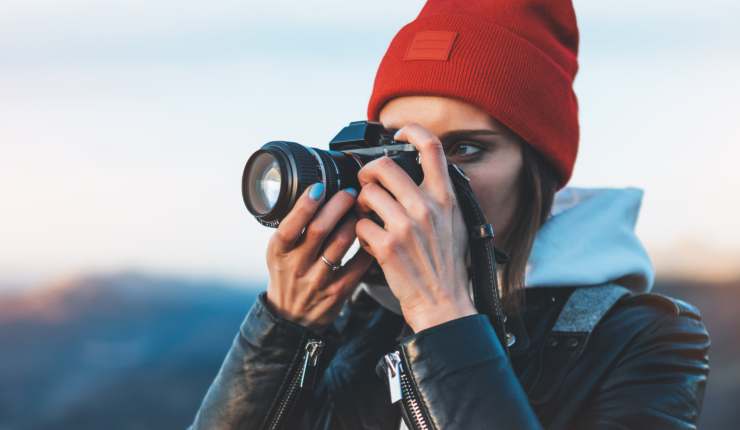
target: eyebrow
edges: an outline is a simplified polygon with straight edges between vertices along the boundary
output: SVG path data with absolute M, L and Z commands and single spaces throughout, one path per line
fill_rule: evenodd
M 449 131 L 443 134 L 439 137 L 442 142 L 444 146 L 447 146 L 455 141 L 460 139 L 483 135 L 498 135 L 502 133 L 494 130 L 488 129 L 461 129 L 459 130 L 455 130 Z

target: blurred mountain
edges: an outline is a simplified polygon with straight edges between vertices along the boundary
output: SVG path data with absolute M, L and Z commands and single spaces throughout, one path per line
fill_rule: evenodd
M 127 272 L 72 279 L 43 289 L 0 294 L 0 430 L 59 429 L 183 429 L 189 424 L 241 322 L 262 286 L 203 280 L 197 281 Z M 662 280 L 655 286 L 657 291 L 687 300 L 701 308 L 713 342 L 710 356 L 712 369 L 700 428 L 713 429 L 734 428 L 740 420 L 740 413 L 735 403 L 740 394 L 740 338 L 737 307 L 740 303 L 740 282 L 713 285 L 677 280 Z
M 109 276 L 94 276 L 71 280 L 52 287 L 19 295 L 0 297 L 0 422 L 0 429 L 166 429 L 184 428 L 188 425 L 258 290 L 247 286 L 214 281 L 196 281 L 123 273 Z

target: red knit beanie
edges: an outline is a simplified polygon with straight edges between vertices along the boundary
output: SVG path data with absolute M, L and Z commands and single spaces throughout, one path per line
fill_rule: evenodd
M 461 99 L 480 108 L 515 132 L 547 159 L 560 175 L 559 188 L 563 188 L 571 176 L 577 152 L 579 138 L 578 107 L 572 84 L 578 68 L 577 55 L 579 38 L 575 14 L 570 0 L 429 0 L 415 20 L 405 26 L 396 34 L 379 66 L 367 112 L 369 120 L 378 121 L 380 111 L 385 103 L 395 97 L 407 95 L 435 95 Z

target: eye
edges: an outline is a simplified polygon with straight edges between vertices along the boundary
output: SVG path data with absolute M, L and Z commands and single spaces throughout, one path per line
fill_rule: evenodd
M 460 157 L 469 157 L 477 154 L 481 152 L 482 150 L 481 146 L 478 144 L 470 142 L 462 142 L 455 145 L 449 149 L 448 154 L 449 156 Z

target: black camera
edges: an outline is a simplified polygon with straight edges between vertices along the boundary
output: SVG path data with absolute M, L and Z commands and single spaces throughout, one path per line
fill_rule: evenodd
M 387 130 L 378 122 L 356 121 L 343 128 L 330 143 L 328 151 L 304 146 L 294 142 L 280 141 L 268 142 L 250 157 L 245 167 L 242 178 L 242 192 L 244 201 L 248 209 L 261 224 L 275 228 L 293 207 L 299 196 L 313 183 L 322 182 L 325 186 L 326 199 L 348 186 L 359 189 L 357 174 L 366 163 L 383 156 L 391 157 L 418 185 L 423 181 L 423 172 L 419 162 L 419 154 L 413 146 L 407 143 L 394 141 L 392 130 Z M 508 351 L 504 316 L 496 274 L 496 263 L 505 263 L 508 259 L 507 255 L 493 247 L 493 229 L 486 219 L 464 173 L 456 165 L 448 165 L 450 176 L 469 234 L 475 239 L 470 241 L 471 277 L 476 308 L 489 317 L 504 348 Z M 363 276 L 363 281 L 371 284 L 386 284 L 382 270 L 376 261 Z M 373 219 L 382 224 L 377 216 Z
M 285 141 L 272 141 L 265 144 L 247 160 L 242 177 L 242 195 L 247 209 L 261 224 L 275 228 L 293 207 L 296 201 L 306 188 L 317 182 L 322 182 L 325 187 L 326 201 L 337 192 L 348 187 L 359 189 L 357 174 L 364 165 L 377 158 L 387 156 L 392 159 L 418 184 L 423 180 L 423 174 L 416 149 L 409 143 L 393 141 L 393 130 L 387 130 L 379 122 L 355 121 L 342 129 L 329 143 L 329 151 L 305 146 L 298 143 Z

